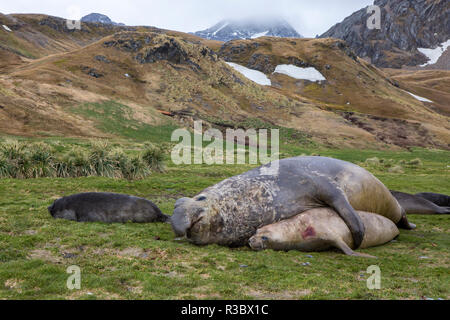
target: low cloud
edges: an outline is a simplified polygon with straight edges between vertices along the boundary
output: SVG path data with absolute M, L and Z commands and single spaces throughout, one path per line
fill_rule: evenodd
M 169 0 L 165 1 L 145 0 L 132 0 L 128 1 L 106 0 L 93 1 L 89 0 L 68 1 L 62 0 L 58 1 L 50 0 L 33 1 L 29 0 L 17 0 L 2 4 L 0 8 L 1 13 L 41 13 L 73 19 L 75 15 L 84 15 L 94 12 L 102 13 L 108 15 L 113 21 L 126 23 L 128 25 L 149 25 L 174 30 L 189 32 L 205 29 L 215 24 L 220 20 L 227 18 L 244 18 L 249 16 L 266 15 L 273 15 L 285 17 L 301 35 L 313 37 L 317 34 L 321 34 L 353 12 L 373 3 L 373 0 L 347 0 L 343 1 L 329 0 L 239 0 Z

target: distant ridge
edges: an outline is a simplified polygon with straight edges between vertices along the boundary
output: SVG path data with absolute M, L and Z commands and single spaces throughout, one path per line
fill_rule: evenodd
M 103 14 L 97 13 L 91 13 L 81 18 L 81 21 L 84 22 L 98 23 L 115 25 L 120 26 L 125 26 L 125 24 L 121 23 L 117 23 L 112 21 L 109 17 Z

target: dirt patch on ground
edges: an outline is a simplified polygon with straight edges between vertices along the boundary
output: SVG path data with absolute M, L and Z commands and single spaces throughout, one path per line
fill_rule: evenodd
M 208 286 L 201 286 L 193 289 L 191 290 L 193 291 L 188 294 L 183 294 L 176 297 L 175 299 L 183 300 L 184 299 L 190 299 L 194 298 L 199 300 L 210 299 L 208 300 L 215 299 L 221 299 L 222 297 L 219 293 L 215 293 L 212 291 L 216 291 L 214 289 Z
M 288 300 L 299 299 L 309 295 L 313 292 L 309 289 L 301 290 L 290 291 L 286 290 L 277 292 L 269 292 L 260 290 L 252 289 L 246 292 L 246 294 L 256 299 L 267 300 Z
M 115 256 L 121 259 L 125 259 L 129 260 L 136 259 L 146 259 L 153 260 L 157 259 L 160 260 L 164 260 L 167 256 L 167 252 L 162 249 L 145 249 L 132 247 L 128 248 L 118 250 L 120 249 L 101 248 L 92 250 L 93 255 L 108 255 Z
M 54 263 L 59 263 L 62 261 L 61 257 L 58 257 L 52 254 L 50 251 L 42 249 L 35 249 L 29 253 L 28 258 L 31 259 L 41 260 Z
M 124 298 L 119 295 L 114 293 L 107 292 L 101 289 L 95 289 L 93 290 L 77 290 L 75 291 L 71 294 L 66 297 L 67 300 L 78 300 L 82 298 L 85 298 L 94 297 L 100 300 L 121 300 Z
M 21 286 L 24 281 L 19 279 L 9 279 L 5 281 L 4 285 L 7 289 L 12 290 L 14 290 L 21 294 L 22 291 Z

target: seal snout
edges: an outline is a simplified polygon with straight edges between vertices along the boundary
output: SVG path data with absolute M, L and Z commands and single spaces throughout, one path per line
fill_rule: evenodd
M 52 217 L 54 217 L 55 212 L 54 208 L 55 210 L 55 202 L 53 202 L 53 204 L 49 206 L 47 207 L 49 208 L 47 208 Z
M 256 251 L 260 251 L 265 249 L 265 242 L 267 238 L 255 235 L 249 239 L 249 245 L 251 248 L 252 249 Z
M 178 207 L 176 208 L 175 208 L 174 212 L 170 220 L 172 227 L 173 230 L 177 237 L 182 237 L 186 235 L 187 231 L 191 225 L 190 221 L 186 213 L 186 210 L 182 207 Z

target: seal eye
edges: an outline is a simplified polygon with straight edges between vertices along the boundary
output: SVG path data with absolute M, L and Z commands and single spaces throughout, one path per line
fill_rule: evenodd
M 202 201 L 206 200 L 206 197 L 204 196 L 202 196 L 198 198 L 197 201 Z
M 263 241 L 267 241 L 270 239 L 268 237 L 264 236 L 262 236 L 261 239 Z

